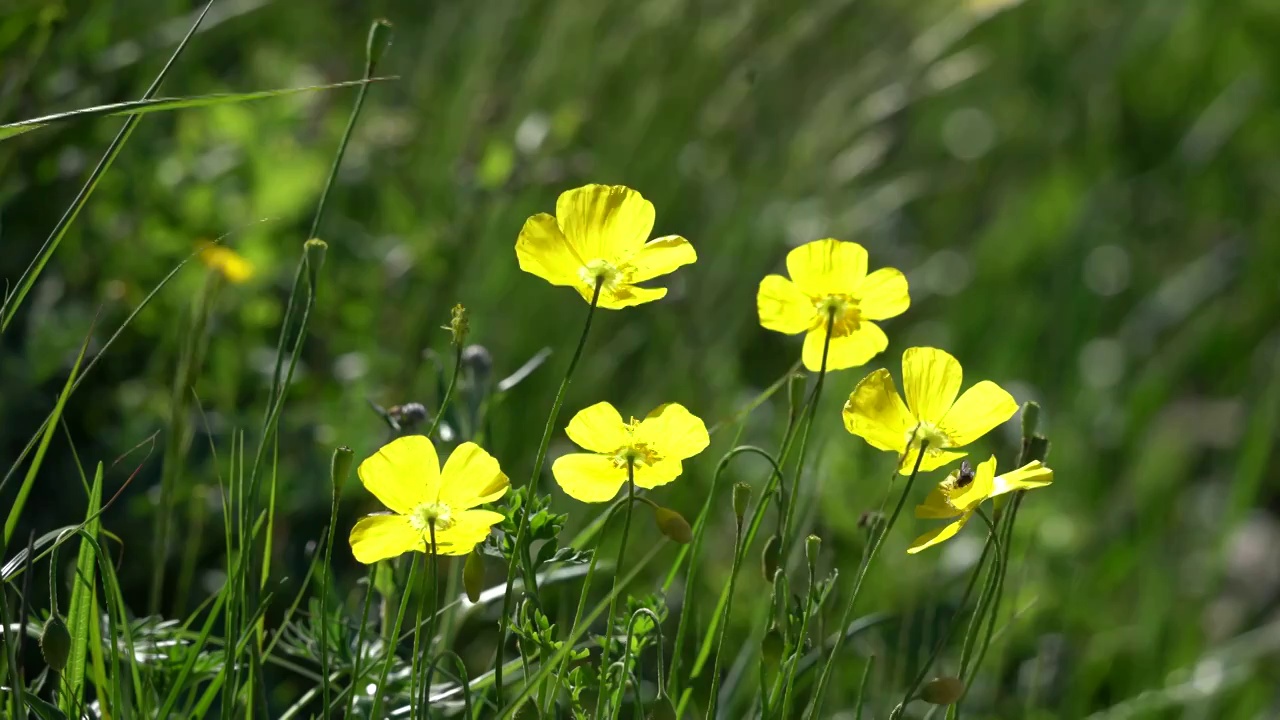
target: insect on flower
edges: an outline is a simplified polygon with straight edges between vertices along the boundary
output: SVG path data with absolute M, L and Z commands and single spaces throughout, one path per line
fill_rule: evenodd
M 465 555 L 487 537 L 493 525 L 503 520 L 503 514 L 477 507 L 498 499 L 506 493 L 509 483 L 495 458 L 474 443 L 463 443 L 453 451 L 442 469 L 431 440 L 419 434 L 396 439 L 362 462 L 358 469 L 359 480 L 392 512 L 369 515 L 357 521 L 350 534 L 351 551 L 359 562 L 368 564 L 412 551 L 425 552 L 434 532 L 435 552 L 445 555 Z
M 516 250 L 520 268 L 557 286 L 573 287 L 590 303 L 599 284 L 598 306 L 607 309 L 619 309 L 657 300 L 666 295 L 666 288 L 646 288 L 635 285 L 671 273 L 679 267 L 696 261 L 696 252 L 685 238 L 675 235 L 648 240 L 655 221 L 655 207 L 638 192 L 625 186 L 610 186 L 593 184 L 566 191 L 558 197 L 555 216 L 542 212 L 527 219 L 517 239 Z
M 951 538 L 959 532 L 984 501 L 1009 492 L 1043 487 L 1052 483 L 1053 471 L 1036 460 L 1020 468 L 999 476 L 995 476 L 996 460 L 994 455 L 974 469 L 965 462 L 938 485 L 915 510 L 917 518 L 936 519 L 959 518 L 949 524 L 918 537 L 908 549 L 908 553 L 914 554 Z
M 564 454 L 553 463 L 552 471 L 557 482 L 568 495 L 582 502 L 604 502 L 612 499 L 627 481 L 629 471 L 637 487 L 652 488 L 672 482 L 683 472 L 682 461 L 699 453 L 708 446 L 710 440 L 703 421 L 678 404 L 672 403 L 660 406 L 643 419 L 626 422 L 611 404 L 602 401 L 577 413 L 566 428 L 566 433 L 576 444 L 592 452 Z
M 982 380 L 961 394 L 962 368 L 953 356 L 937 348 L 915 347 L 904 351 L 902 363 L 906 401 L 899 395 L 889 370 L 879 369 L 864 377 L 854 389 L 843 409 L 844 424 L 849 432 L 862 438 L 877 449 L 896 452 L 903 458 L 898 471 L 910 475 L 923 441 L 929 442 L 924 457 L 920 463 L 920 472 L 941 468 L 967 454 L 951 450 L 970 444 L 1013 416 L 1019 407 L 1011 395 L 994 382 Z

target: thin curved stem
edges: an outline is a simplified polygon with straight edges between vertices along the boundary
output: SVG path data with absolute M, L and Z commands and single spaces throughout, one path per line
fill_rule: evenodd
M 835 315 L 835 309 L 829 307 L 822 356 L 818 374 L 808 407 L 808 414 L 801 437 L 791 492 L 787 494 L 784 487 L 784 519 L 780 532 L 782 546 L 778 557 L 785 559 L 788 557 L 790 529 L 794 519 L 798 487 L 801 481 L 807 454 L 806 451 L 810 433 L 815 419 L 825 380 L 829 350 Z
M 720 662 L 726 630 L 731 611 L 733 594 L 741 564 L 743 541 L 744 536 L 742 522 L 738 521 L 736 530 L 734 559 L 727 587 L 728 591 L 728 600 L 724 605 L 719 622 L 719 629 L 715 657 L 713 662 L 710 693 L 708 701 L 708 709 L 706 717 L 710 720 L 715 720 L 718 707 Z M 761 497 L 761 503 L 767 502 L 767 498 Z
M 631 657 L 630 650 L 634 637 L 634 627 L 636 618 L 643 615 L 647 615 L 653 623 L 656 637 L 658 672 L 658 697 L 664 695 L 662 679 L 662 667 L 663 641 L 661 629 L 661 621 L 653 611 L 647 608 L 639 608 L 628 621 L 626 639 L 622 661 L 621 675 L 624 679 L 632 675 L 629 669 Z M 614 703 L 610 719 L 615 720 L 621 708 L 625 683 L 624 681 L 615 692 Z M 639 688 L 638 682 L 633 682 L 633 687 Z
M 425 435 L 429 439 L 434 435 L 452 398 L 462 364 L 462 357 L 463 347 L 461 343 L 455 342 L 455 360 L 454 369 L 439 407 L 431 424 Z
M 525 486 L 526 492 L 532 492 L 541 473 L 551 438 L 572 377 L 585 347 L 603 284 L 603 278 L 598 278 L 580 339 L 567 367 L 548 418 L 530 477 Z M 508 566 L 496 654 L 494 688 L 498 706 L 502 704 L 504 652 L 510 619 L 513 587 L 516 569 L 516 557 Z M 528 527 L 528 513 L 522 511 L 514 544 L 514 552 L 520 553 Z M 536 591 L 536 578 L 525 577 L 526 591 Z
M 398 637 L 411 594 L 407 589 L 412 587 L 416 572 L 417 562 L 411 562 L 406 583 L 406 591 L 401 600 L 391 632 L 388 636 L 391 640 L 386 644 L 385 651 L 386 655 L 375 686 L 376 690 L 370 717 L 383 717 L 380 713 L 382 704 L 386 694 L 386 682 L 388 674 L 396 656 L 396 644 L 394 640 Z
M 625 507 L 624 522 L 615 566 L 614 581 L 609 607 L 605 619 L 605 641 L 603 645 L 601 660 L 601 689 L 597 697 L 595 718 L 603 717 L 605 691 L 604 687 L 609 671 L 609 660 L 612 636 L 612 623 L 616 608 L 617 598 L 621 591 L 619 580 L 630 529 L 635 497 L 634 470 L 634 461 L 628 461 L 628 495 Z M 619 680 L 625 684 L 625 675 Z

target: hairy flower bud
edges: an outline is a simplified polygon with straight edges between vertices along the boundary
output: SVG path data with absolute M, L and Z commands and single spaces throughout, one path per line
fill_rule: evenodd
M 71 647 L 71 638 L 67 626 L 56 612 L 49 617 L 44 626 L 40 639 L 40 648 L 42 656 L 50 669 L 60 673 L 66 667 Z
M 920 698 L 924 701 L 934 705 L 950 705 L 961 699 L 965 690 L 965 685 L 960 679 L 953 677 L 940 677 L 929 682 L 921 689 Z
M 668 538 L 680 544 L 689 544 L 692 540 L 692 531 L 690 525 L 680 513 L 664 507 L 653 506 L 654 518 L 661 533 Z

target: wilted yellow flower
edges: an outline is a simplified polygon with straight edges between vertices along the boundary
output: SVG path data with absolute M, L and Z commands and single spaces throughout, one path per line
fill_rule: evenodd
M 847 431 L 863 438 L 875 448 L 895 452 L 904 457 L 899 470 L 903 475 L 911 472 L 922 441 L 928 440 L 927 452 L 920 465 L 921 472 L 937 469 L 967 454 L 948 450 L 968 445 L 1013 416 L 1019 407 L 1010 394 L 991 381 L 980 381 L 957 398 L 962 382 L 962 368 L 956 359 L 944 351 L 927 347 L 913 347 L 904 351 L 902 363 L 906 402 L 900 397 L 888 369 L 876 370 L 860 381 L 844 406 L 843 417 Z
M 780 275 L 768 275 L 760 282 L 757 299 L 760 324 L 767 329 L 788 334 L 806 333 L 802 354 L 803 364 L 811 371 L 820 371 L 829 316 L 831 320 L 831 335 L 826 364 L 826 370 L 840 370 L 864 364 L 887 347 L 888 341 L 883 331 L 872 321 L 888 319 L 904 312 L 910 304 L 907 279 L 898 269 L 884 268 L 867 274 L 868 258 L 866 250 L 857 243 L 826 239 L 803 244 L 789 252 L 786 261 L 790 280 Z
M 465 555 L 488 536 L 492 526 L 504 518 L 500 513 L 474 508 L 496 500 L 506 493 L 509 483 L 495 458 L 474 443 L 463 443 L 452 452 L 442 470 L 435 450 L 430 440 L 423 435 L 399 437 L 360 464 L 358 474 L 364 486 L 393 512 L 366 516 L 359 520 L 351 531 L 350 542 L 354 556 L 359 562 L 368 564 L 412 551 L 425 552 L 434 525 L 437 554 Z
M 1036 460 L 1023 467 L 1000 476 L 995 476 L 996 460 L 994 455 L 974 469 L 966 462 L 938 485 L 915 510 L 917 518 L 938 519 L 958 518 L 952 523 L 918 537 L 907 550 L 913 554 L 949 539 L 958 533 L 985 500 L 1013 491 L 1037 488 L 1051 484 L 1053 471 Z
M 553 463 L 552 472 L 558 483 L 567 494 L 581 502 L 604 502 L 613 498 L 628 479 L 628 465 L 632 463 L 634 482 L 638 487 L 651 488 L 670 483 L 683 472 L 682 461 L 699 453 L 708 446 L 710 438 L 703 422 L 678 403 L 660 405 L 643 420 L 624 422 L 616 409 L 605 401 L 577 412 L 566 428 L 566 433 L 576 444 L 592 452 L 565 454 Z
M 200 244 L 199 259 L 209 268 L 216 271 L 229 281 L 236 284 L 242 284 L 251 278 L 254 273 L 254 267 L 248 260 L 234 250 L 224 245 L 203 240 Z
M 673 235 L 647 241 L 654 225 L 655 213 L 653 205 L 638 192 L 624 186 L 609 186 L 593 184 L 563 192 L 558 198 L 555 216 L 541 213 L 528 218 L 515 245 L 520 268 L 555 285 L 574 287 L 589 303 L 595 293 L 597 282 L 601 282 L 598 307 L 620 309 L 656 300 L 665 296 L 667 288 L 644 288 L 634 285 L 672 272 L 679 267 L 696 261 L 696 253 L 686 239 Z

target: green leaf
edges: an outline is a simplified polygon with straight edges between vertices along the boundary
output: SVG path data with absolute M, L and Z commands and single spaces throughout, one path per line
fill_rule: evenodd
M 0 141 L 56 123 L 110 116 L 132 116 L 181 109 L 203 107 L 251 101 L 317 91 L 364 85 L 368 83 L 382 81 L 390 78 L 372 78 L 321 85 L 278 89 L 241 93 L 217 93 L 197 96 L 173 98 L 155 98 L 115 103 L 73 110 L 7 124 L 0 126 Z
M 70 715 L 83 704 L 83 692 L 86 674 L 87 651 L 92 627 L 98 616 L 96 590 L 97 566 L 94 549 L 100 526 L 99 512 L 102 498 L 103 466 L 99 461 L 91 488 L 84 529 L 89 538 L 81 538 L 68 615 L 68 628 L 71 638 L 71 650 L 64 676 L 67 690 L 60 695 L 62 711 Z

